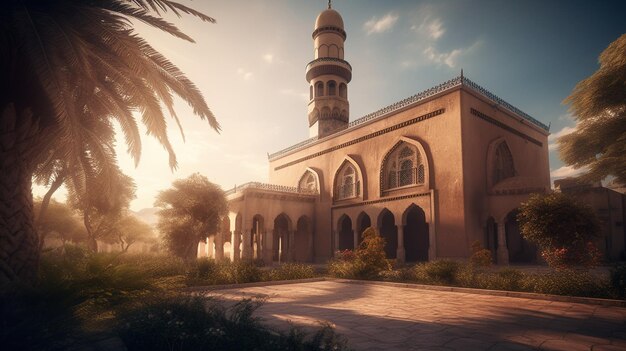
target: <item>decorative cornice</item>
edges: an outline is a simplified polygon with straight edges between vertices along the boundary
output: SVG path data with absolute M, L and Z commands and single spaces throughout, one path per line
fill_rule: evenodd
M 310 62 L 306 68 L 306 79 L 308 83 L 313 79 L 322 75 L 336 75 L 341 77 L 349 83 L 352 77 L 351 66 L 347 61 L 341 59 L 329 57 L 322 57 Z
M 369 121 L 386 116 L 390 113 L 404 108 L 408 106 L 427 99 L 445 91 L 461 86 L 467 87 L 480 94 L 488 99 L 514 113 L 545 131 L 549 131 L 549 127 L 515 107 L 479 85 L 470 80 L 464 76 L 459 76 L 412 96 L 380 109 L 374 112 L 364 116 L 349 123 L 348 129 L 354 128 Z M 274 153 L 270 155 L 270 159 L 281 156 L 312 143 L 319 139 L 312 138 Z M 322 58 L 337 60 L 332 58 Z M 309 65 L 314 62 L 313 60 Z
M 394 197 L 388 197 L 375 200 L 372 200 L 355 203 L 348 204 L 342 205 L 338 205 L 331 207 L 332 210 L 351 207 L 370 205 L 373 204 L 401 200 L 418 197 L 429 196 L 431 192 L 421 193 L 411 194 Z
M 321 155 L 358 143 L 387 133 L 425 120 L 442 114 L 446 111 L 442 108 L 431 112 L 411 119 L 369 134 L 360 137 L 352 140 L 306 156 L 300 158 L 276 167 L 273 170 L 278 170 Z M 271 154 L 270 158 L 274 156 Z
M 257 182 L 249 182 L 235 187 L 224 192 L 225 196 L 231 195 L 240 192 L 242 192 L 247 189 L 254 189 L 270 191 L 286 193 L 298 194 L 307 195 L 315 195 L 318 193 L 305 189 L 300 189 L 296 187 L 265 183 Z
M 335 26 L 323 26 L 325 27 L 320 27 L 314 30 L 312 34 L 312 38 L 314 39 L 323 32 L 334 32 L 340 35 L 343 39 L 345 41 L 347 37 L 345 30 Z
M 513 134 L 518 136 L 542 148 L 543 143 L 513 128 L 473 108 L 471 108 L 470 113 L 486 121 L 487 122 L 492 124 Z

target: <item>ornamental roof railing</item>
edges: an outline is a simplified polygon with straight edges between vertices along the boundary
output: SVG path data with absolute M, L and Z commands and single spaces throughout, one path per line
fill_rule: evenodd
M 333 57 L 320 57 L 309 62 L 306 66 L 306 70 L 308 70 L 311 65 L 322 62 L 338 62 L 347 65 L 352 71 L 352 68 L 349 62 L 342 59 L 337 58 Z
M 311 195 L 317 194 L 317 190 L 305 189 L 300 189 L 296 187 L 265 183 L 257 182 L 249 182 L 235 187 L 224 192 L 226 196 L 240 192 L 246 189 L 256 189 L 274 191 L 280 192 L 300 194 Z
M 347 129 L 349 129 L 386 115 L 391 112 L 396 111 L 420 101 L 427 99 L 435 95 L 458 86 L 465 86 L 475 91 L 510 111 L 520 116 L 531 123 L 548 132 L 550 127 L 517 108 L 491 92 L 462 75 L 461 75 L 407 98 L 382 108 L 372 113 L 368 114 L 349 123 Z M 278 151 L 269 155 L 270 159 L 287 153 L 312 143 L 319 138 L 313 137 L 286 148 Z

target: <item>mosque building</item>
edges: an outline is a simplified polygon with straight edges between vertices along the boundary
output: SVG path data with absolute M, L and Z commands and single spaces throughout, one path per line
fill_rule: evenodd
M 341 15 L 329 6 L 316 19 L 313 34 L 314 58 L 306 67 L 306 79 L 310 84 L 307 122 L 311 138 L 269 155 L 269 184 L 254 182 L 244 184 L 226 192 L 230 213 L 223 220 L 221 232 L 211 237 L 198 249 L 209 257 L 239 259 L 262 259 L 267 265 L 277 261 L 326 262 L 338 251 L 358 247 L 362 232 L 369 227 L 375 227 L 386 242 L 386 256 L 401 262 L 427 261 L 440 258 L 468 259 L 472 242 L 478 241 L 492 252 L 496 264 L 536 261 L 536 250 L 521 237 L 515 218 L 517 208 L 530 194 L 550 190 L 550 177 L 548 155 L 548 127 L 462 75 L 350 122 L 349 84 L 352 77 L 352 67 L 345 59 L 344 43 L 347 37 Z

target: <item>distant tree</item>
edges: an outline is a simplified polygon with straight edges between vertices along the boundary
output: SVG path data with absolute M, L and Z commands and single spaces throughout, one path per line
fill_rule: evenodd
M 219 230 L 220 220 L 226 213 L 227 205 L 224 193 L 220 187 L 212 183 L 205 177 L 196 172 L 187 178 L 174 181 L 171 188 L 160 192 L 154 205 L 161 209 L 158 213 L 159 218 L 158 227 L 164 236 L 165 242 L 169 250 L 174 254 L 186 260 L 194 260 L 197 256 L 197 249 L 199 242 L 205 239 L 210 234 L 215 233 Z
M 599 58 L 600 68 L 592 75 L 577 84 L 570 96 L 565 99 L 565 103 L 571 104 L 570 108 L 577 122 L 577 126 L 575 131 L 558 139 L 560 156 L 565 163 L 576 168 L 584 168 L 588 171 L 582 176 L 588 180 L 600 180 L 611 175 L 616 177 L 619 182 L 626 184 L 626 35 L 625 33 L 603 51 Z
M 115 236 L 119 223 L 123 218 L 129 207 L 131 202 L 135 197 L 135 185 L 133 179 L 118 170 L 113 178 L 110 177 L 102 178 L 102 182 L 96 186 L 91 187 L 88 192 L 80 196 L 70 193 L 72 207 L 81 213 L 88 238 L 88 246 L 93 252 L 97 252 L 98 248 L 97 240 L 110 238 Z
M 83 241 L 87 238 L 85 230 L 79 218 L 73 209 L 66 204 L 52 199 L 49 203 L 46 217 L 42 219 L 35 217 L 36 224 L 39 230 L 40 238 L 40 250 L 44 245 L 46 238 L 59 238 L 64 245 L 68 241 L 76 242 Z M 42 199 L 36 199 L 34 203 L 35 209 L 36 214 L 42 203 Z
M 219 125 L 199 90 L 178 68 L 136 33 L 132 25 L 138 21 L 192 43 L 191 38 L 161 17 L 166 12 L 191 15 L 207 22 L 216 22 L 212 18 L 172 0 L 3 0 L 0 9 L 0 197 L 0 203 L 11 205 L 0 206 L 0 286 L 15 281 L 32 281 L 36 278 L 39 254 L 37 233 L 35 229 L 31 188 L 33 177 L 55 169 L 40 165 L 59 161 L 64 174 L 50 178 L 52 186 L 58 181 L 70 182 L 78 195 L 88 193 L 117 164 L 111 140 L 115 125 L 119 126 L 124 136 L 129 153 L 137 163 L 141 153 L 141 139 L 137 120 L 139 115 L 148 135 L 153 136 L 168 151 L 170 167 L 176 168 L 176 157 L 168 138 L 166 113 L 179 123 L 174 108 L 174 96 L 179 96 L 192 107 L 194 114 L 208 121 L 212 128 L 219 130 Z
M 127 213 L 117 222 L 115 227 L 112 231 L 112 235 L 109 240 L 113 239 L 116 243 L 120 245 L 120 249 L 124 252 L 128 251 L 129 247 L 136 242 L 156 243 L 156 239 L 152 227 L 139 219 L 132 214 Z
M 600 234 L 600 228 L 598 220 L 590 207 L 579 203 L 572 197 L 559 192 L 555 192 L 548 194 L 534 194 L 520 207 L 520 211 L 517 217 L 523 237 L 529 241 L 538 245 L 542 252 L 542 255 L 551 266 L 560 267 L 583 266 L 592 266 L 598 263 L 599 253 L 591 241 Z

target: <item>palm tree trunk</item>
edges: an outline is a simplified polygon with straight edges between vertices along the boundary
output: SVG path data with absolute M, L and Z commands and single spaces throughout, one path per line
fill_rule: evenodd
M 38 216 L 38 223 L 42 223 L 48 207 L 52 196 L 58 189 L 63 183 L 65 177 L 62 175 L 58 175 L 52 183 L 49 189 L 43 198 Z M 41 230 L 41 227 L 39 227 L 40 231 L 39 246 L 39 251 L 41 251 L 44 245 L 45 239 L 47 232 Z
M 83 217 L 84 223 L 87 233 L 88 238 L 87 241 L 88 247 L 93 253 L 97 253 L 98 249 L 98 244 L 94 236 L 93 228 L 92 228 L 90 219 L 87 211 L 85 209 L 83 212 Z
M 34 222 L 32 188 L 32 172 L 26 156 L 37 128 L 31 124 L 32 120 L 28 114 L 21 114 L 18 118 L 13 104 L 2 106 L 0 125 L 0 270 L 0 287 L 16 282 L 32 283 L 36 278 L 39 258 L 38 237 Z

